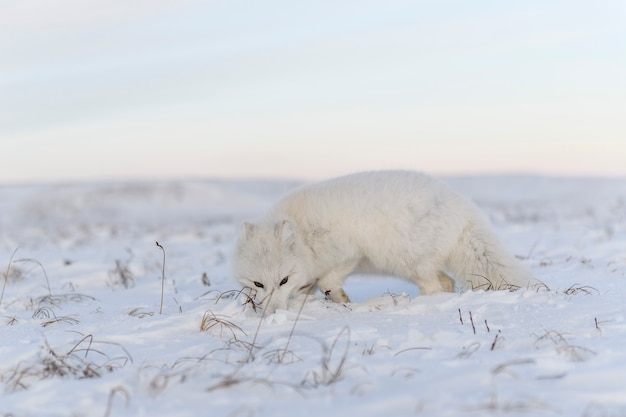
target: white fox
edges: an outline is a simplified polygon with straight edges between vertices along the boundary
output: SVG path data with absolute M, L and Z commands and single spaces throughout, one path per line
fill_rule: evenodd
M 393 275 L 416 283 L 422 296 L 441 291 L 455 291 L 455 280 L 462 288 L 513 289 L 532 286 L 538 283 L 524 266 L 503 248 L 491 230 L 488 221 L 474 205 L 454 192 L 441 182 L 423 174 L 407 171 L 381 171 L 354 174 L 299 188 L 281 200 L 255 224 L 245 223 L 236 246 L 233 262 L 234 278 L 242 285 L 255 291 L 257 302 L 269 313 L 288 308 L 289 301 L 294 295 L 310 293 L 319 288 L 326 297 L 336 302 L 346 303 L 351 302 L 342 287 L 345 278 L 354 273 Z

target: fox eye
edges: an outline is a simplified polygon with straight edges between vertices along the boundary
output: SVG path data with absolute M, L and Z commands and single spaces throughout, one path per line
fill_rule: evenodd
M 279 285 L 281 286 L 287 283 L 288 282 L 288 278 L 290 277 L 286 276 L 288 277 L 283 278 L 280 283 Z
M 253 282 L 256 287 L 260 288 L 264 288 L 264 285 L 261 283 L 257 281 L 255 281 Z

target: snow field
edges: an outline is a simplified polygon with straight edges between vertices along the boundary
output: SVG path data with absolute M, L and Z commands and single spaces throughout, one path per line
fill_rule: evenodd
M 295 184 L 276 182 L 173 181 L 162 183 L 107 183 L 5 187 L 0 189 L 0 259 L 4 262 L 0 311 L 0 415 L 25 416 L 198 416 L 389 415 L 470 416 L 503 415 L 626 416 L 626 180 L 505 177 L 449 179 L 449 183 L 484 208 L 507 247 L 522 259 L 549 288 L 507 292 L 474 291 L 419 297 L 415 285 L 390 278 L 352 277 L 345 286 L 354 303 L 346 306 L 323 300 L 320 295 L 294 300 L 290 310 L 264 316 L 230 278 L 230 252 L 242 220 L 252 220 Z M 164 302 L 161 310 L 163 254 L 156 242 L 165 250 Z

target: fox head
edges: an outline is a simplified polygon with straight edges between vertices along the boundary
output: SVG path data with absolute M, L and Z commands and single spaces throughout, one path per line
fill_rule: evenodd
M 235 280 L 245 287 L 252 289 L 257 303 L 270 314 L 279 309 L 286 309 L 290 298 L 297 294 L 312 289 L 307 284 L 306 270 L 302 264 L 302 257 L 300 253 L 303 243 L 291 222 L 286 220 L 273 225 L 243 223 L 243 227 L 236 246 L 233 262 L 233 271 Z

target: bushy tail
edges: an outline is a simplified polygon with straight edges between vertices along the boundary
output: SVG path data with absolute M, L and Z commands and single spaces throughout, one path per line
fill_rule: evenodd
M 532 273 L 502 246 L 495 235 L 488 229 L 479 225 L 473 225 L 466 228 L 460 238 L 448 261 L 448 269 L 456 276 L 458 283 L 470 289 L 499 290 L 512 290 L 537 287 L 541 283 L 533 277 Z

